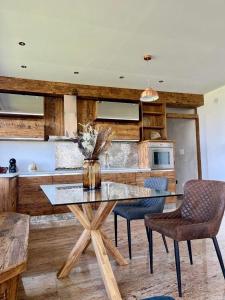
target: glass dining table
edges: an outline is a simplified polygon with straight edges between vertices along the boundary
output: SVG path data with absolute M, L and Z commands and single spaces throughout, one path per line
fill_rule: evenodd
M 90 190 L 84 189 L 82 183 L 72 184 L 63 184 L 41 185 L 41 188 L 53 206 L 62 205 L 66 205 L 84 228 L 82 233 L 70 253 L 67 259 L 59 271 L 57 275 L 59 279 L 67 277 L 72 269 L 78 261 L 80 257 L 85 251 L 88 246 L 92 243 L 101 273 L 109 299 L 114 300 L 121 300 L 122 298 L 113 272 L 107 252 L 113 257 L 120 266 L 124 266 L 128 264 L 127 260 L 122 255 L 111 240 L 103 230 L 102 225 L 110 214 L 117 203 L 121 201 L 129 201 L 148 198 L 151 202 L 151 198 L 162 197 L 169 197 L 181 195 L 174 192 L 155 190 L 138 186 L 112 182 L 102 182 L 101 189 Z M 96 203 L 100 203 L 97 209 L 93 209 Z

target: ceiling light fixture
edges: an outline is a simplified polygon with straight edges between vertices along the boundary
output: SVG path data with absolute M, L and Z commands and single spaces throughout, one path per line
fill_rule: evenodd
M 140 101 L 145 102 L 150 102 L 155 101 L 160 98 L 159 97 L 157 91 L 156 91 L 149 87 L 150 88 L 146 88 L 141 94 Z M 145 61 L 150 61 L 152 58 L 152 56 L 148 54 L 143 56 Z
M 18 44 L 21 46 L 25 46 L 27 44 L 24 42 L 19 42 Z
M 21 68 L 27 68 L 27 66 L 25 65 L 21 65 Z

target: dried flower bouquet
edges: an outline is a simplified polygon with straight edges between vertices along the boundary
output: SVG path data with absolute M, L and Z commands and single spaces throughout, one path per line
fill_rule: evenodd
M 81 124 L 79 125 L 81 125 L 83 129 L 79 134 L 77 140 L 79 149 L 85 158 L 86 159 L 92 160 L 96 160 L 98 159 L 100 154 L 105 152 L 106 151 L 107 151 L 111 144 L 112 138 L 112 132 L 111 128 L 100 128 L 96 129 L 94 125 L 89 123 L 85 125 Z

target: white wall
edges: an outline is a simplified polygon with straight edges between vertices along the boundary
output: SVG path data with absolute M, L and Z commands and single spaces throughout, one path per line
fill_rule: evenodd
M 20 171 L 27 171 L 28 165 L 33 162 L 36 163 L 39 171 L 46 171 L 55 169 L 55 144 L 52 142 L 25 141 L 0 141 L 0 166 L 8 166 L 9 159 L 14 157 L 17 161 L 17 166 Z
M 225 86 L 222 87 L 204 95 L 205 106 L 199 108 L 198 110 L 200 121 L 201 152 L 202 160 L 203 179 L 225 180 Z
M 197 153 L 196 142 L 196 137 L 195 120 L 183 119 L 168 119 L 167 122 L 168 138 L 175 141 L 175 166 L 177 182 L 177 187 L 178 191 L 183 191 L 183 186 L 188 180 L 193 179 L 198 179 Z

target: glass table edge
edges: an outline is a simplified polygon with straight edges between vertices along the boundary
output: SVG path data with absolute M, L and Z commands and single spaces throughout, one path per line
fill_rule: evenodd
M 64 186 L 71 186 L 75 185 L 82 184 L 82 182 L 79 183 L 58 184 L 54 184 L 40 185 L 40 187 L 48 199 L 52 206 L 61 206 L 76 205 L 101 203 L 114 202 L 122 202 L 126 201 L 128 202 L 132 201 L 145 199 L 152 198 L 159 198 L 178 197 L 183 196 L 183 193 L 181 192 L 169 192 L 168 190 L 167 192 L 171 193 L 167 195 L 154 195 L 153 197 L 147 196 L 130 198 L 110 199 L 99 200 L 91 201 L 87 202 L 87 201 L 76 202 L 58 203 L 52 203 L 49 198 L 45 192 L 43 188 L 46 187 L 53 186 L 57 187 Z M 136 185 L 120 183 L 109 181 L 105 181 L 102 183 L 112 183 L 129 186 L 138 186 Z M 95 190 L 91 190 L 85 189 L 85 191 L 95 191 Z M 142 187 L 140 188 L 148 189 L 148 188 L 140 186 Z M 96 191 L 101 190 L 96 188 Z

